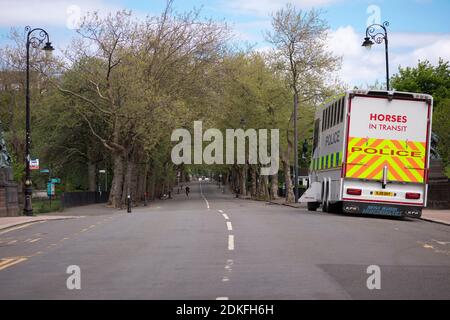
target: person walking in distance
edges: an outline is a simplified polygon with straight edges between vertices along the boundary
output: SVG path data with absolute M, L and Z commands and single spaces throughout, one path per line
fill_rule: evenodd
M 190 188 L 187 186 L 185 187 L 186 195 L 188 198 L 189 196 Z

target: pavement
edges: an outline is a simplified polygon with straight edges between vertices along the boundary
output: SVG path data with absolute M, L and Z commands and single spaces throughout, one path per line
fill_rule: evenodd
M 8 229 L 13 227 L 35 223 L 40 222 L 52 220 L 58 220 L 78 218 L 81 216 L 71 216 L 65 215 L 67 216 L 49 215 L 41 215 L 39 216 L 30 216 L 8 217 L 0 217 L 0 230 Z
M 51 220 L 17 229 L 10 228 L 0 235 L 0 299 L 133 299 L 204 300 L 227 299 L 231 300 L 302 299 L 450 299 L 450 230 L 448 226 L 416 219 L 392 219 L 331 214 L 319 212 L 312 214 L 303 208 L 295 209 L 263 202 L 241 200 L 228 193 L 222 193 L 214 183 L 191 183 L 191 197 L 175 194 L 173 200 L 156 201 L 145 207 L 133 208 L 132 213 L 109 209 L 98 213 L 96 208 L 85 209 L 84 217 L 79 219 Z M 367 285 L 374 266 L 380 269 L 380 290 L 370 290 Z M 80 287 L 73 289 L 74 278 L 79 279 Z
M 443 224 L 450 225 L 450 210 L 440 210 L 424 209 L 422 213 L 422 217 L 420 219 L 431 222 L 439 223 Z M 271 200 L 270 203 L 287 206 L 290 207 L 302 209 L 306 209 L 306 204 L 302 203 L 288 203 L 287 204 L 283 197 L 279 199 L 275 200 Z
M 115 213 L 124 213 L 126 209 L 113 209 L 108 207 L 104 204 L 93 204 L 89 205 L 67 208 L 63 211 L 59 212 L 48 213 L 45 215 L 28 216 L 8 217 L 0 217 L 0 230 L 7 229 L 17 226 L 33 223 L 41 222 L 51 220 L 58 220 L 80 218 L 87 216 L 94 216 L 110 214 Z
M 440 223 L 448 225 L 450 225 L 450 210 L 434 210 L 426 209 L 424 210 L 423 210 L 421 219 L 432 222 Z

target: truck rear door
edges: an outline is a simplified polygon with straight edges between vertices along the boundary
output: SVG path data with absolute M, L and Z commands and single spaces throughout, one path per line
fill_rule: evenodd
M 402 185 L 409 184 L 420 184 L 422 190 L 426 180 L 428 161 L 428 140 L 429 134 L 431 100 L 419 99 L 402 97 L 403 98 L 390 97 L 386 95 L 355 95 L 351 98 L 349 107 L 350 119 L 348 131 L 344 177 L 348 179 L 357 179 L 372 182 L 380 182 L 387 181 L 391 186 L 383 185 L 375 188 L 373 183 L 369 194 L 362 193 L 363 198 L 371 200 L 384 200 L 398 202 L 403 201 L 408 189 L 403 187 L 395 189 L 392 184 Z M 423 191 L 420 199 L 414 199 L 413 203 L 424 203 Z M 418 191 L 416 187 L 411 191 Z

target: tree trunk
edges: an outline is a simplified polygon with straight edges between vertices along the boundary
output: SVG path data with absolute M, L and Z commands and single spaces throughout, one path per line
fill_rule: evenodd
M 247 195 L 246 184 L 246 166 L 244 165 L 240 167 L 239 173 L 239 178 L 240 186 L 239 184 L 240 191 L 240 195 L 246 196 Z
M 134 195 L 133 192 L 133 183 L 134 165 L 133 161 L 129 160 L 128 159 L 125 172 L 123 188 L 122 195 L 122 204 L 126 204 L 128 195 L 130 195 L 132 200 Z
M 257 175 L 256 168 L 253 166 L 250 167 L 251 173 L 251 182 L 252 180 L 251 189 L 251 196 L 252 198 L 256 198 L 258 197 L 257 193 Z
M 113 178 L 111 186 L 109 200 L 109 204 L 115 208 L 119 208 L 121 207 L 123 183 L 124 181 L 124 160 L 122 152 L 114 152 L 113 155 Z
M 145 194 L 147 191 L 147 185 L 148 167 L 146 164 L 145 166 L 142 173 L 141 171 L 138 176 L 137 174 L 138 182 L 136 199 L 138 201 L 144 201 Z
M 265 200 L 269 200 L 268 181 L 268 176 L 259 176 L 258 187 L 258 199 Z
M 96 164 L 91 162 L 88 162 L 88 191 L 93 192 L 97 191 L 96 166 Z
M 289 203 L 294 203 L 295 199 L 295 198 L 292 186 L 292 182 L 290 172 L 290 166 L 288 161 L 282 160 L 284 172 L 286 189 L 286 202 Z
M 274 200 L 278 199 L 279 198 L 278 195 L 279 184 L 278 179 L 278 173 L 275 174 L 271 176 L 270 189 L 271 199 Z

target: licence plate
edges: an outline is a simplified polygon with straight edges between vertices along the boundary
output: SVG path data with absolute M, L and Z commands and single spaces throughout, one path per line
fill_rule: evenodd
M 393 197 L 395 196 L 393 192 L 380 191 L 376 191 L 375 190 L 374 195 L 379 196 Z

